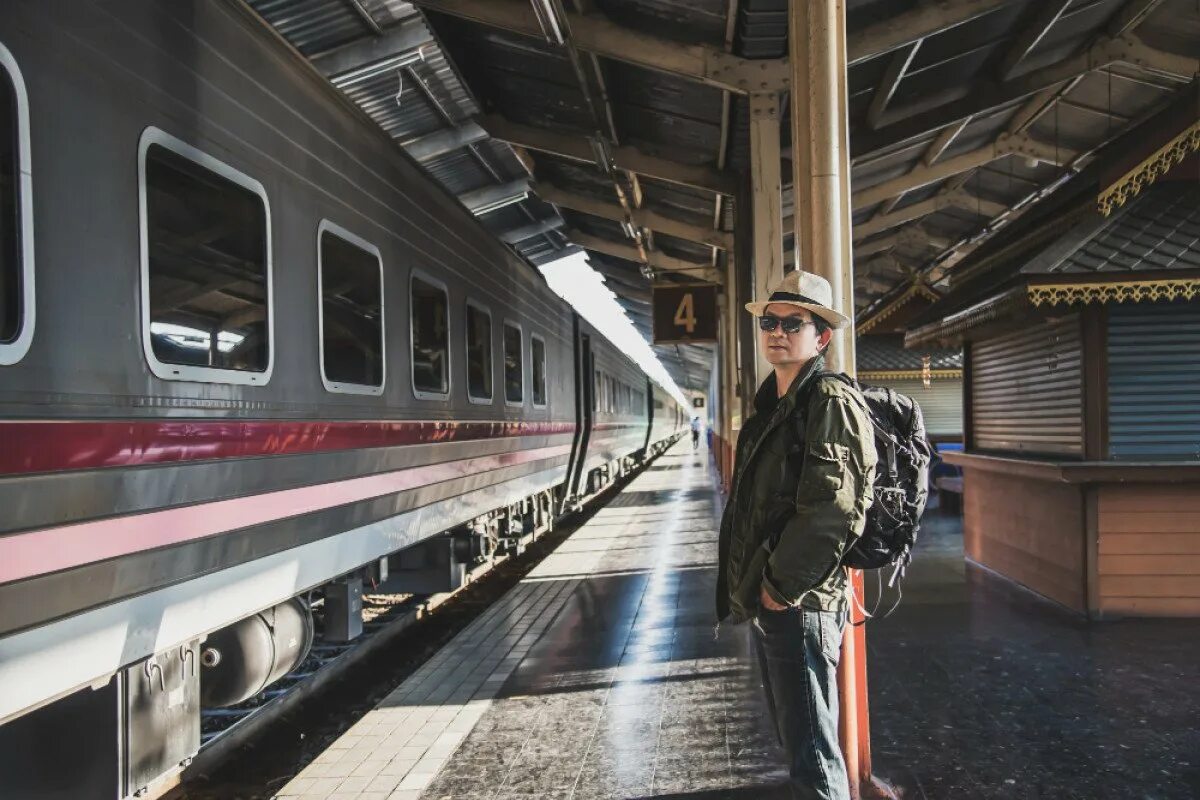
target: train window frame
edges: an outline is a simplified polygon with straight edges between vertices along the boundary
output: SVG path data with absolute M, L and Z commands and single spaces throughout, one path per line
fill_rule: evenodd
M 139 248 L 141 327 L 143 352 L 153 375 L 163 380 L 259 386 L 266 386 L 271 380 L 275 364 L 275 323 L 273 245 L 273 227 L 270 200 L 262 183 L 223 161 L 155 126 L 149 126 L 140 135 L 138 154 Z M 148 206 L 146 182 L 146 157 L 151 146 L 159 146 L 257 195 L 263 204 L 264 240 L 264 261 L 266 273 L 267 339 L 267 361 L 263 371 L 240 370 L 180 364 L 160 361 L 154 353 L 151 335 Z
M 545 409 L 548 405 L 547 348 L 545 338 L 538 334 L 531 332 L 529 336 L 530 368 L 530 395 L 532 406 L 538 409 Z M 542 350 L 541 358 L 542 390 L 542 402 L 537 402 L 537 383 L 535 378 L 538 361 L 534 352 L 534 341 L 540 343 Z
M 447 283 L 422 270 L 412 269 L 408 278 L 409 334 L 410 387 L 415 398 L 422 400 L 446 401 L 451 397 L 454 385 L 453 376 L 454 363 L 451 340 L 453 327 L 449 288 Z M 413 306 L 413 281 L 418 279 L 442 292 L 446 302 L 446 392 L 434 392 L 417 388 L 415 381 L 416 360 L 413 356 L 413 348 L 415 341 L 413 334 L 413 322 L 415 318 Z
M 16 156 L 15 160 L 17 185 L 15 209 L 17 218 L 16 229 L 19 241 L 16 251 L 18 262 L 16 275 L 20 283 L 20 303 L 17 313 L 18 321 L 15 335 L 8 342 L 0 342 L 0 366 L 11 366 L 22 360 L 30 348 L 36 323 L 33 193 L 31 146 L 28 93 L 23 75 L 14 55 L 0 42 L 0 69 L 12 88 L 15 104 Z
M 325 389 L 332 393 L 374 396 L 382 396 L 387 382 L 387 323 L 384 267 L 381 251 L 378 247 L 327 218 L 323 218 L 317 226 L 317 270 L 318 348 L 321 378 Z M 328 233 L 374 256 L 378 266 L 380 306 L 380 355 L 381 361 L 380 384 L 374 385 L 330 380 L 326 372 L 324 327 L 325 328 L 323 275 L 324 271 L 324 255 L 321 238 Z
M 464 312 L 464 351 L 466 358 L 467 375 L 466 380 L 467 398 L 470 403 L 480 405 L 494 405 L 496 381 L 495 369 L 496 365 L 495 353 L 494 316 L 490 308 L 481 303 L 470 298 L 466 299 L 465 308 L 472 308 L 486 315 L 488 322 L 488 329 L 491 337 L 489 351 L 489 366 L 492 380 L 491 385 L 492 393 L 491 397 L 485 398 L 473 395 L 471 391 L 470 370 L 470 348 L 469 328 L 467 322 L 467 314 Z
M 525 339 L 523 326 L 518 322 L 505 318 L 502 320 L 501 337 L 501 365 L 504 402 L 506 406 L 516 408 L 524 408 L 526 395 L 526 373 L 524 361 Z M 517 349 L 517 354 L 521 361 L 520 365 L 521 381 L 521 399 L 516 401 L 509 399 L 507 389 L 507 375 L 505 329 L 508 327 L 516 328 L 520 336 L 520 342 Z

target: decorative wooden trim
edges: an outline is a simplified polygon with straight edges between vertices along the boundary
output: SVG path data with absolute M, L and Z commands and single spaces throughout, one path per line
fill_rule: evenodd
M 1135 303 L 1182 299 L 1190 300 L 1200 297 L 1200 277 L 1149 280 L 1081 283 L 1064 283 L 1029 285 L 1027 289 L 1029 300 L 1034 307 L 1094 303 Z
M 1200 150 L 1200 121 L 1196 121 L 1099 194 L 1096 204 L 1101 214 L 1108 216 L 1111 212 L 1139 194 L 1144 188 L 1152 184 L 1191 154 Z
M 932 369 L 927 373 L 920 370 L 873 370 L 861 371 L 857 372 L 857 378 L 862 381 L 903 380 L 922 380 L 927 374 L 930 379 L 960 379 L 964 376 L 962 369 Z
M 962 417 L 963 421 L 963 444 L 966 449 L 974 446 L 974 407 L 973 398 L 974 386 L 972 344 L 964 341 L 962 349 L 963 355 Z
M 1012 317 L 1021 309 L 1029 307 L 1029 298 L 1025 288 L 1019 286 L 989 298 L 941 320 L 907 332 L 905 336 L 905 347 L 911 349 L 928 342 L 950 340 L 956 339 L 966 332 L 992 322 Z
M 867 333 L 878 326 L 883 320 L 892 315 L 911 300 L 917 297 L 922 297 L 936 303 L 941 297 L 922 282 L 917 282 L 896 298 L 887 304 L 876 313 L 862 323 L 856 326 L 856 335 L 862 335 Z

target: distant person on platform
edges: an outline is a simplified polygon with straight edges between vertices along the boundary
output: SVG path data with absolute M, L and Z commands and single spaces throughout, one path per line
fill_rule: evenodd
M 693 446 L 693 450 L 698 449 L 702 425 L 699 416 L 694 416 L 691 421 L 691 434 Z
M 846 572 L 839 561 L 852 538 L 861 535 L 871 498 L 876 459 L 872 427 L 862 395 L 846 382 L 820 375 L 833 330 L 850 322 L 833 307 L 831 284 L 816 275 L 794 270 L 779 283 L 767 300 L 745 305 L 757 318 L 761 351 L 774 369 L 757 391 L 750 416 L 738 435 L 733 481 L 720 528 L 717 620 L 750 621 L 768 706 L 788 763 L 792 796 L 809 800 L 849 800 L 848 778 L 838 736 L 837 664 L 849 608 Z

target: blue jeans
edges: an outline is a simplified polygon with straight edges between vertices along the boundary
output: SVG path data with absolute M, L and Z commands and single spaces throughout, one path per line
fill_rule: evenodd
M 752 625 L 767 702 L 778 737 L 787 757 L 792 795 L 799 800 L 849 800 L 849 787 L 838 735 L 838 692 L 836 674 L 846 616 L 844 612 L 790 608 L 779 612 L 760 610 Z

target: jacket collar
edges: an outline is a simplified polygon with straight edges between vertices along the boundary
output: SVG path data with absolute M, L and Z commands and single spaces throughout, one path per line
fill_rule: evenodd
M 813 376 L 824 368 L 825 363 L 823 355 L 819 354 L 806 364 L 794 380 L 783 397 L 778 397 L 776 376 L 774 372 L 768 375 L 756 393 L 754 400 L 754 406 L 756 413 L 762 414 L 771 412 L 779 401 L 787 401 L 788 405 L 793 405 L 796 397 L 802 387 L 809 383 Z

